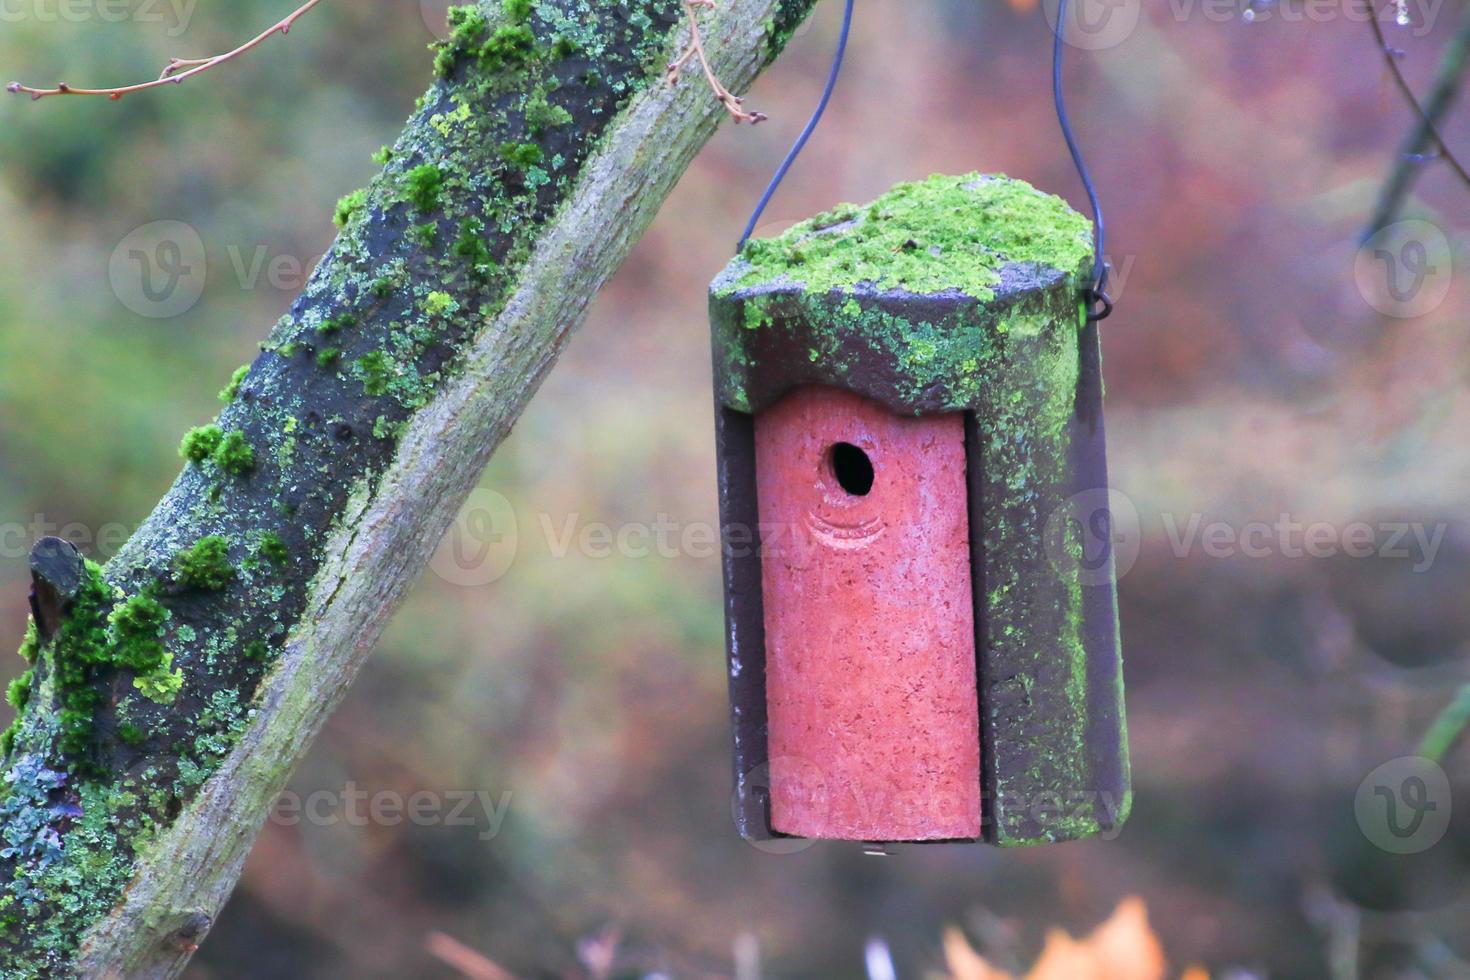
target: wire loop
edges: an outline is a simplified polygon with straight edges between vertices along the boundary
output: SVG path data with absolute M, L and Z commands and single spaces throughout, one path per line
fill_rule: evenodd
M 1095 232 L 1092 282 L 1084 290 L 1088 322 L 1100 322 L 1113 314 L 1114 302 L 1107 290 L 1110 270 L 1105 258 L 1106 232 L 1105 218 L 1096 189 L 1073 130 L 1066 106 L 1063 79 L 1064 33 L 1069 0 L 1057 0 L 1056 19 L 1053 29 L 1054 38 L 1052 76 L 1053 96 L 1058 122 L 1076 170 L 1089 200 Z M 815 131 L 832 99 L 842 68 L 851 32 L 855 0 L 846 0 L 840 36 L 830 72 L 820 100 L 813 114 L 763 193 L 742 234 L 737 251 L 743 248 L 753 234 L 768 205 Z
M 818 105 L 809 121 L 785 158 L 767 187 L 750 218 L 737 246 L 737 252 L 742 249 L 754 232 L 762 215 L 779 187 L 818 126 L 831 100 L 842 69 L 851 29 L 854 9 L 854 0 L 846 0 L 845 11 L 837 48 L 826 85 Z
M 1053 27 L 1054 38 L 1052 75 L 1054 104 L 1059 125 L 1075 167 L 1087 195 L 1092 212 L 1095 231 L 1094 240 L 1094 257 L 1092 283 L 1084 292 L 1089 309 L 1088 322 L 1098 322 L 1110 316 L 1113 310 L 1113 302 L 1107 292 L 1109 270 L 1105 257 L 1106 229 L 1104 216 L 1098 194 L 1074 133 L 1066 106 L 1062 72 L 1065 43 L 1064 38 L 1068 0 L 1057 0 L 1056 18 Z
M 1084 291 L 1087 308 L 1086 319 L 1088 323 L 1105 321 L 1114 312 L 1114 302 L 1105 290 L 1090 288 Z

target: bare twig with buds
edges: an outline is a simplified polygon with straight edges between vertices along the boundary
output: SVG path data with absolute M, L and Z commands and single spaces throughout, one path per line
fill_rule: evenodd
M 766 120 L 768 116 L 760 112 L 749 112 L 743 109 L 743 99 L 734 95 L 722 84 L 709 63 L 704 48 L 695 8 L 715 8 L 715 0 L 681 0 L 690 24 L 691 38 L 689 45 L 679 57 L 668 65 L 668 77 L 670 85 L 677 82 L 683 69 L 693 60 L 697 59 L 708 82 L 716 97 L 736 123 L 748 122 L 754 125 Z
M 319 4 L 323 0 L 308 0 L 301 7 L 251 40 L 228 52 L 208 58 L 192 59 L 171 58 L 157 80 L 126 86 L 98 89 L 76 88 L 61 82 L 55 88 L 43 89 L 12 82 L 7 87 L 8 92 L 30 95 L 33 100 L 59 95 L 76 95 L 105 96 L 115 101 L 126 95 L 171 84 L 177 84 L 246 53 L 259 45 L 278 32 L 283 35 L 288 34 L 295 21 Z

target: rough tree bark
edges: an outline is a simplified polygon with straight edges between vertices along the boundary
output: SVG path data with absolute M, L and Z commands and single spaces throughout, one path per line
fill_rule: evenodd
M 481 0 L 436 58 L 437 80 L 401 134 L 379 178 L 338 206 L 342 233 L 255 362 L 232 380 L 218 425 L 191 432 L 182 449 L 189 461 L 171 490 L 116 558 L 100 569 L 59 541 L 43 542 L 32 556 L 34 622 L 21 651 L 35 666 L 10 692 L 21 714 L 6 738 L 6 782 L 0 812 L 0 972 L 5 976 L 175 976 L 228 896 L 272 801 L 342 695 L 493 452 L 581 322 L 589 299 L 619 264 L 724 112 L 703 83 L 662 84 L 662 68 L 689 38 L 679 0 Z M 701 17 L 708 55 L 725 82 L 739 92 L 779 51 L 816 0 L 725 0 Z

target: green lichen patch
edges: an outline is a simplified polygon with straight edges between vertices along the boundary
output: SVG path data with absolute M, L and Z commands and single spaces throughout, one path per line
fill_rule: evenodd
M 255 466 L 254 453 L 253 449 L 242 432 L 233 431 L 224 435 L 212 458 L 222 471 L 239 476 L 247 475 Z
M 412 226 L 408 235 L 409 239 L 426 250 L 434 248 L 438 240 L 438 222 L 430 221 Z
M 458 309 L 458 305 L 450 294 L 442 291 L 431 291 L 425 299 L 423 305 L 424 312 L 431 317 L 443 316 Z
M 23 934 L 26 945 L 14 954 L 7 949 L 4 977 L 20 979 L 75 975 L 65 960 L 75 941 L 77 925 L 103 913 L 129 878 L 134 848 L 146 845 L 149 831 L 132 816 L 140 796 L 130 790 L 94 784 L 78 784 L 68 773 L 48 767 L 40 756 L 26 754 L 6 772 L 7 792 L 0 814 L 6 828 L 6 860 L 12 863 L 11 875 L 0 903 L 0 926 L 17 947 Z M 66 828 L 58 833 L 58 821 Z
M 115 664 L 139 672 L 147 672 L 156 669 L 167 656 L 161 637 L 169 613 L 153 595 L 143 592 L 132 596 L 115 606 L 107 620 L 117 643 L 117 651 L 113 659 Z
M 452 250 L 455 255 L 463 259 L 477 278 L 486 278 L 499 269 L 485 240 L 483 222 L 474 218 L 461 221 L 458 236 Z
M 536 51 L 536 36 L 528 23 L 532 10 L 532 0 L 503 0 L 500 11 L 502 21 L 494 26 L 482 10 L 472 5 L 450 8 L 448 18 L 451 33 L 448 40 L 432 46 L 437 49 L 435 72 L 439 78 L 449 78 L 460 59 L 467 57 L 475 58 L 481 68 L 491 73 L 498 73 L 524 65 Z
M 250 371 L 250 364 L 240 366 L 234 373 L 229 382 L 219 394 L 219 400 L 226 404 L 232 403 L 238 395 L 240 390 Z
M 534 143 L 528 143 L 507 142 L 501 144 L 498 149 L 499 158 L 514 170 L 525 171 L 542 163 L 544 159 L 544 153 L 540 146 Z
M 81 582 L 68 607 L 57 634 L 46 643 L 38 645 L 37 668 L 15 726 L 4 736 L 8 753 L 24 728 L 37 691 L 45 691 L 55 706 L 54 748 L 70 772 L 92 774 L 96 765 L 93 751 L 100 742 L 96 716 L 105 706 L 101 685 L 118 671 L 151 672 L 168 659 L 162 640 L 170 615 L 149 587 L 130 596 L 108 585 L 96 563 L 86 561 Z
M 181 443 L 179 451 L 181 457 L 193 463 L 200 464 L 211 458 L 219 447 L 224 435 L 219 426 L 212 424 L 195 428 L 186 433 Z
M 781 281 L 801 282 L 811 292 L 853 288 L 861 284 L 922 295 L 956 291 L 981 300 L 989 298 L 1001 280 L 1000 271 L 1007 264 L 1030 263 L 1071 273 L 1091 259 L 1090 223 L 1058 197 L 1040 192 L 1021 180 L 972 173 L 964 176 L 937 175 L 922 181 L 898 185 L 868 206 L 846 205 L 795 226 L 777 238 L 751 240 L 740 255 L 751 267 L 727 288 L 734 289 Z
M 134 678 L 134 687 L 145 697 L 158 704 L 165 705 L 173 704 L 184 684 L 183 672 L 173 668 L 173 654 L 167 653 L 157 667 L 148 673 L 140 674 Z
M 262 532 L 256 539 L 253 557 L 277 566 L 282 566 L 288 563 L 290 557 L 288 548 L 280 535 L 274 532 Z
M 327 318 L 316 326 L 315 332 L 323 336 L 329 336 L 357 325 L 357 316 L 351 312 L 344 312 Z
M 174 578 L 180 585 L 208 591 L 223 589 L 236 577 L 236 571 L 229 561 L 229 541 L 222 536 L 212 535 L 200 539 L 191 546 L 175 555 L 173 564 Z
M 238 431 L 224 432 L 219 425 L 211 424 L 190 430 L 182 440 L 179 451 L 181 457 L 199 466 L 212 461 L 221 471 L 242 476 L 249 473 L 254 467 L 254 453 L 243 433 Z
M 269 659 L 271 652 L 269 646 L 263 641 L 258 640 L 247 643 L 242 649 L 241 654 L 246 660 L 254 662 L 263 662 Z
M 526 123 L 532 135 L 539 137 L 544 135 L 548 130 L 569 124 L 573 118 L 570 112 L 563 107 L 550 103 L 545 92 L 536 92 L 528 100 L 525 111 Z
M 23 712 L 29 702 L 32 690 L 33 670 L 28 670 L 11 681 L 7 688 L 6 695 L 7 702 L 18 712 Z
M 368 190 L 364 188 L 349 193 L 339 200 L 334 210 L 333 221 L 337 228 L 345 228 L 351 221 L 356 214 L 360 212 L 367 201 L 368 195 Z
M 28 620 L 25 632 L 17 654 L 28 663 L 32 664 L 37 660 L 39 645 L 37 629 L 34 620 Z
M 439 167 L 433 164 L 426 163 L 409 170 L 405 176 L 405 198 L 419 213 L 429 213 L 438 209 L 445 178 Z

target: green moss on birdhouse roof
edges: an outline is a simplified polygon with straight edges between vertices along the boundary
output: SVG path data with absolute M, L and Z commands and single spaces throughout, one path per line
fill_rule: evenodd
M 1074 274 L 1091 262 L 1091 223 L 1059 197 L 1041 192 L 1022 180 L 973 173 L 961 176 L 936 175 L 922 181 L 901 184 L 867 206 L 845 205 L 796 225 L 777 238 L 750 240 L 739 257 L 750 266 L 720 283 L 718 291 L 726 293 L 766 284 L 797 281 L 813 294 L 852 289 L 859 284 L 922 295 L 957 291 L 983 300 L 991 297 L 1007 264 L 1030 263 Z

